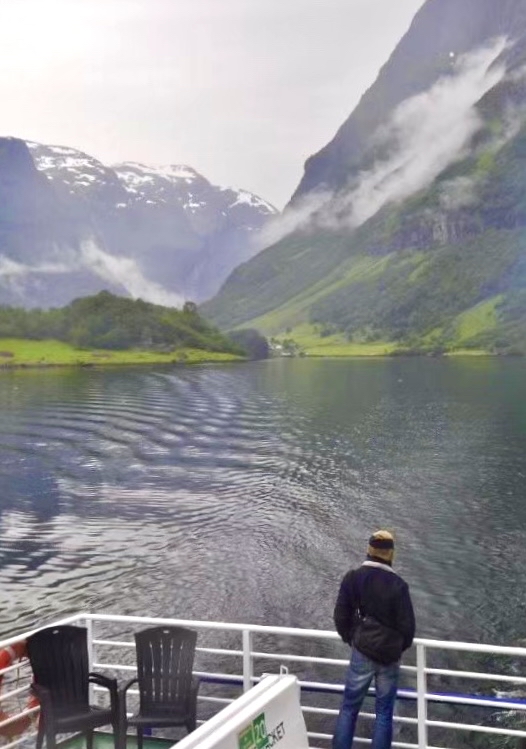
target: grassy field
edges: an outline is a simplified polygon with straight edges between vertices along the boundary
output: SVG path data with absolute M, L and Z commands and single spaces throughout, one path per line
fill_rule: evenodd
M 387 341 L 363 342 L 349 342 L 343 334 L 335 334 L 321 338 L 314 325 L 304 324 L 291 329 L 288 333 L 276 336 L 274 340 L 281 343 L 287 340 L 293 340 L 302 355 L 313 357 L 364 357 L 389 356 L 406 347 L 396 343 Z M 495 303 L 487 304 L 476 307 L 470 313 L 458 318 L 462 325 L 461 329 L 466 338 L 479 330 L 480 322 L 492 318 Z M 455 347 L 443 354 L 447 356 L 486 356 L 490 353 L 484 349 L 462 347 L 461 340 Z M 431 337 L 426 342 L 431 344 L 434 336 L 430 333 Z M 434 334 L 438 335 L 441 331 L 437 329 Z
M 444 353 L 444 356 L 451 357 L 483 357 L 491 356 L 495 355 L 486 350 L 482 349 L 474 349 L 460 348 L 454 350 L 448 351 Z
M 456 319 L 456 327 L 455 344 L 460 345 L 465 341 L 483 332 L 495 330 L 498 324 L 498 320 L 496 308 L 503 300 L 503 295 L 497 295 L 478 304 L 460 315 Z
M 363 343 L 349 342 L 343 334 L 336 334 L 324 337 L 320 337 L 313 325 L 304 324 L 291 329 L 288 333 L 275 337 L 278 342 L 292 339 L 304 355 L 315 357 L 344 357 L 367 356 L 384 356 L 392 354 L 397 348 L 396 343 L 386 342 L 379 342 Z
M 312 357 L 364 357 L 387 356 L 397 349 L 397 344 L 386 342 L 362 343 L 354 343 L 350 342 L 340 343 L 325 343 L 322 338 L 321 343 L 315 343 L 309 346 L 305 351 L 306 355 Z
M 164 353 L 136 349 L 112 351 L 108 350 L 87 350 L 77 349 L 65 343 L 53 340 L 0 339 L 0 368 L 8 368 L 24 366 L 40 367 L 55 366 L 94 366 L 140 364 L 175 363 L 195 364 L 209 362 L 223 362 L 241 360 L 241 357 L 230 354 L 186 348 Z

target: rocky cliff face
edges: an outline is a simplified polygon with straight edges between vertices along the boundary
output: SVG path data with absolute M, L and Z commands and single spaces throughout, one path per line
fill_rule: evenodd
M 109 167 L 89 155 L 71 148 L 29 143 L 13 138 L 0 139 L 0 304 L 51 306 L 62 305 L 78 296 L 95 293 L 103 288 L 167 304 L 179 304 L 184 299 L 202 300 L 212 295 L 235 266 L 251 257 L 258 250 L 257 233 L 277 211 L 270 204 L 246 191 L 214 186 L 190 167 L 179 165 L 155 168 L 135 163 L 121 164 Z
M 39 259 L 39 254 L 47 255 L 45 248 L 55 237 L 57 225 L 61 217 L 61 206 L 45 177 L 37 171 L 27 148 L 23 142 L 15 139 L 2 139 L 0 143 L 0 231 L 4 242 L 8 242 L 17 247 L 17 259 L 24 261 L 30 257 L 29 245 L 38 237 L 40 250 L 35 259 Z M 67 227 L 63 226 L 64 231 L 56 238 L 58 242 L 67 235 Z
M 231 274 L 217 297 L 203 307 L 203 311 L 222 326 L 251 325 L 273 335 L 309 323 L 316 330 L 337 330 L 351 340 L 393 340 L 411 347 L 495 346 L 526 349 L 526 93 L 526 4 L 521 0 L 427 0 L 372 87 L 329 144 L 307 162 L 303 178 L 288 208 L 289 216 L 300 216 L 299 228 Z M 304 210 L 316 193 L 317 209 Z

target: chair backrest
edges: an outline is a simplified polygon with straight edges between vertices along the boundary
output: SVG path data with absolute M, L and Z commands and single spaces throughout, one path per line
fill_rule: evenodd
M 161 626 L 148 629 L 135 633 L 137 660 L 137 668 L 141 711 L 148 711 L 166 708 L 172 709 L 178 705 L 184 705 L 190 692 L 197 635 L 195 631 L 180 627 Z
M 61 625 L 40 630 L 27 639 L 27 651 L 33 673 L 35 683 L 48 689 L 54 706 L 58 707 L 75 706 L 80 707 L 89 705 L 89 664 L 86 628 L 68 625 Z

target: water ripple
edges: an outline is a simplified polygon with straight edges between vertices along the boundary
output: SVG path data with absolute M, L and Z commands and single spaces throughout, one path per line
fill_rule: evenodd
M 339 579 L 350 564 L 359 564 L 370 529 L 382 525 L 394 528 L 399 540 L 398 567 L 412 585 L 421 634 L 503 642 L 519 637 L 526 594 L 516 584 L 526 562 L 522 540 L 526 519 L 522 497 L 526 465 L 525 365 L 520 362 L 479 364 L 420 360 L 360 362 L 281 361 L 220 368 L 102 370 L 43 373 L 12 373 L 0 377 L 0 486 L 0 589 L 5 604 L 0 612 L 0 630 L 4 632 L 80 608 L 329 627 Z

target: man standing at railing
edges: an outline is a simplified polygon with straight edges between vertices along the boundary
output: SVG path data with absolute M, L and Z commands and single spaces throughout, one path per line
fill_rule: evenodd
M 351 749 L 357 720 L 361 706 L 374 676 L 376 693 L 375 709 L 376 715 L 372 744 L 372 749 L 390 749 L 392 741 L 393 714 L 399 675 L 401 654 L 411 645 L 415 632 L 415 622 L 413 608 L 407 583 L 392 568 L 394 549 L 394 538 L 390 532 L 383 530 L 374 533 L 369 540 L 366 560 L 358 569 L 349 571 L 342 580 L 334 612 L 334 619 L 337 630 L 343 641 L 352 646 L 351 658 L 347 674 L 342 703 L 333 738 L 333 749 Z

